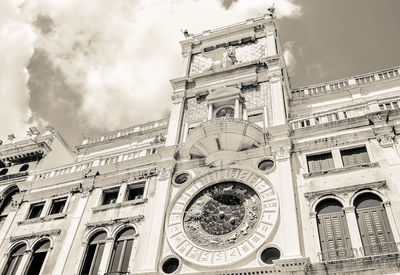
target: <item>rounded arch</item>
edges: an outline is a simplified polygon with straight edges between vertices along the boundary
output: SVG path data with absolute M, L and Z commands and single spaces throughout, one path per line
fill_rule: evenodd
M 356 198 L 363 194 L 367 193 L 371 193 L 377 196 L 382 200 L 380 201 L 386 201 L 387 199 L 387 198 L 384 194 L 377 190 L 373 189 L 363 189 L 356 192 L 351 196 L 349 200 L 349 204 L 350 206 L 354 206 L 354 201 L 355 203 Z
M 381 197 L 373 193 L 369 192 L 365 192 L 365 193 L 360 194 L 355 198 L 354 203 L 355 208 L 358 209 L 371 207 L 380 206 L 382 205 L 382 201 Z
M 109 228 L 105 227 L 97 227 L 87 232 L 84 239 L 87 242 L 89 242 L 91 238 L 102 231 L 106 232 L 106 238 L 109 238 L 111 236 L 111 232 L 110 232 Z
M 327 194 L 329 195 L 324 195 L 320 197 L 313 202 L 311 206 L 311 211 L 315 213 L 317 212 L 316 209 L 319 204 L 325 200 L 335 200 L 339 202 L 342 206 L 343 207 L 345 207 L 345 200 L 344 200 L 340 197 L 336 195 L 332 194 Z
M 9 254 L 14 250 L 20 246 L 24 245 L 26 246 L 26 250 L 29 250 L 31 248 L 28 242 L 29 241 L 23 240 L 19 240 L 21 241 L 18 241 L 12 244 L 11 245 L 8 250 L 7 253 Z
M 213 113 L 215 118 L 224 117 L 229 114 L 230 118 L 232 118 L 233 120 L 234 116 L 235 109 L 234 105 L 228 104 L 219 107 L 215 109 Z M 232 114 L 231 112 L 232 110 Z M 218 116 L 219 115 L 221 116 Z
M 338 200 L 335 198 L 327 198 L 323 200 L 322 200 L 317 204 L 315 208 L 315 212 L 318 214 L 327 214 L 332 213 L 341 212 L 343 208 L 343 204 Z
M 122 224 L 124 225 L 119 225 L 119 226 L 115 228 L 111 235 L 114 240 L 123 230 L 130 229 L 130 228 L 134 230 L 134 235 L 136 235 L 138 231 L 137 230 L 137 226 L 133 224 Z
M 47 237 L 41 237 L 37 239 L 31 244 L 30 249 L 33 251 L 39 247 L 42 244 L 47 241 L 49 242 L 49 249 L 52 249 L 53 247 L 54 241 L 51 237 Z
M 11 193 L 16 192 L 14 191 L 18 192 L 20 191 L 17 185 L 12 185 L 8 187 L 3 190 L 0 194 L 0 196 L 4 198 L 5 197 L 9 195 Z

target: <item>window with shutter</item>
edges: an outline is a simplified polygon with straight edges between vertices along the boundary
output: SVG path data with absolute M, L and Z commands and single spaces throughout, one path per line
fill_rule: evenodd
M 348 229 L 345 215 L 342 210 L 342 206 L 337 200 L 329 199 L 320 203 L 317 207 L 317 220 L 322 256 L 323 260 L 326 261 L 346 258 L 353 257 Z
M 315 155 L 307 156 L 307 158 L 308 168 L 310 173 L 315 172 L 326 171 L 330 170 L 334 168 L 333 158 L 331 153 L 329 152 L 330 153 L 326 153 Z
M 341 155 L 344 167 L 355 165 L 367 163 L 371 162 L 370 161 L 367 150 L 365 146 L 362 147 L 349 149 L 339 151 L 341 152 Z
M 361 195 L 355 200 L 355 205 L 357 213 L 357 219 L 360 232 L 365 254 L 368 255 L 373 255 L 397 252 L 397 247 L 394 241 L 385 209 L 381 204 L 382 200 L 377 195 L 369 193 Z

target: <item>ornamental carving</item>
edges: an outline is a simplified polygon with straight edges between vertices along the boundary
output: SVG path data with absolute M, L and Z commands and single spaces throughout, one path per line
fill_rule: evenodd
M 189 262 L 204 266 L 227 265 L 238 261 L 255 252 L 270 236 L 275 226 L 279 211 L 277 195 L 270 184 L 253 172 L 237 168 L 217 170 L 196 179 L 177 196 L 170 208 L 166 231 L 169 243 L 174 251 Z
M 392 133 L 388 134 L 381 134 L 377 136 L 377 139 L 381 146 L 384 147 L 391 147 L 394 143 L 394 141 L 395 135 Z

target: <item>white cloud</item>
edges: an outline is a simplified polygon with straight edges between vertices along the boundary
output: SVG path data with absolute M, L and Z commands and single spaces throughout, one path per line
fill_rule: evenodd
M 284 55 L 285 62 L 289 70 L 293 70 L 293 69 L 296 64 L 296 60 L 294 56 L 294 41 L 288 41 L 284 44 L 283 48 L 284 48 L 283 56 Z
M 50 17 L 53 22 L 50 33 L 42 34 L 36 29 L 37 38 L 35 42 L 34 35 L 29 27 L 21 21 L 20 32 L 10 31 L 11 26 L 7 27 L 2 41 L 8 41 L 9 37 L 18 36 L 12 44 L 4 46 L 10 48 L 17 47 L 14 51 L 20 60 L 10 61 L 16 70 L 13 75 L 19 79 L 9 79 L 7 83 L 19 83 L 18 92 L 21 97 L 9 105 L 20 109 L 18 113 L 22 122 L 29 116 L 29 92 L 26 87 L 26 70 L 22 73 L 32 53 L 33 46 L 46 50 L 52 63 L 62 71 L 68 84 L 77 88 L 82 97 L 82 103 L 76 111 L 81 120 L 91 127 L 114 129 L 159 118 L 168 114 L 169 100 L 172 90 L 169 85 L 169 79 L 180 76 L 181 64 L 179 41 L 183 39 L 180 29 L 186 29 L 195 33 L 265 14 L 272 1 L 258 0 L 239 0 L 232 5 L 229 10 L 225 10 L 219 0 L 167 0 L 163 1 L 147 0 L 130 1 L 126 0 L 56 0 L 28 0 L 23 5 L 22 11 L 25 22 L 32 24 L 36 21 L 39 15 Z M 281 0 L 276 2 L 277 17 L 299 16 L 302 10 L 290 0 Z M 15 25 L 21 20 L 16 16 L 11 19 Z M 5 128 L 12 129 L 19 126 L 11 127 L 16 119 L 11 119 L 12 123 Z M 2 89 L 6 85 L 0 84 Z
M 0 138 L 4 141 L 8 134 L 14 133 L 18 138 L 24 138 L 28 126 L 42 124 L 43 120 L 38 120 L 29 107 L 30 93 L 27 87 L 27 82 L 30 77 L 26 68 L 33 53 L 33 44 L 36 37 L 30 25 L 25 23 L 20 13 L 17 1 L 0 1 L 0 54 L 1 58 L 0 63 Z

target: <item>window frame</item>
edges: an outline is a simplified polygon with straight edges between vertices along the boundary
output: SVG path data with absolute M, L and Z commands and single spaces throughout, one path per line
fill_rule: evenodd
M 47 201 L 41 201 L 39 202 L 31 203 L 28 209 L 28 210 L 25 220 L 30 220 L 34 219 L 39 218 L 42 216 L 44 208 L 45 208 L 46 202 Z M 30 217 L 31 213 L 32 213 L 32 209 L 37 206 L 38 206 L 41 205 L 42 207 L 38 216 L 36 217 Z
M 52 248 L 52 243 L 50 239 L 48 238 L 45 238 L 41 239 L 35 243 L 31 252 L 29 258 L 28 262 L 24 269 L 25 269 L 24 274 L 28 274 L 27 273 L 29 270 L 34 259 L 35 253 L 35 252 L 39 250 L 40 246 L 47 242 L 49 243 L 49 246 L 46 251 L 46 254 L 41 265 L 41 267 L 38 274 L 43 274 L 42 272 L 46 264 L 49 254 L 49 252 Z
M 120 270 L 124 261 L 125 260 L 123 260 L 126 255 L 126 250 L 127 244 L 129 240 L 132 240 L 132 245 L 129 257 L 128 266 L 128 271 L 129 269 L 129 263 L 132 257 L 132 255 L 134 251 L 135 240 L 136 234 L 136 230 L 135 228 L 131 226 L 127 226 L 118 231 L 118 233 L 114 236 L 116 236 L 113 242 L 113 246 L 111 251 L 109 260 L 107 268 L 107 272 L 125 272 Z M 111 271 L 111 270 L 113 266 L 114 259 L 117 246 L 119 242 L 123 242 L 121 253 L 120 257 L 118 261 L 118 270 L 116 271 Z M 133 233 L 132 237 L 125 237 L 119 238 L 119 236 L 124 233 L 123 232 L 129 230 L 133 230 Z
M 99 246 L 103 243 L 102 254 L 100 257 L 99 266 L 101 263 L 102 259 L 105 255 L 104 252 L 108 236 L 108 232 L 103 229 L 101 229 L 94 232 L 92 232 L 89 236 L 89 237 L 86 242 L 82 259 L 80 262 L 80 265 L 77 274 L 82 275 L 83 270 L 85 266 L 86 260 L 88 257 L 88 252 L 90 245 L 96 245 L 95 250 L 93 255 L 94 255 L 91 261 L 90 266 L 88 273 L 88 275 L 92 274 L 93 270 L 94 263 L 96 262 L 96 257 L 98 256 L 99 248 Z M 98 235 L 103 233 L 105 233 L 105 238 L 102 240 L 93 241 L 93 239 Z
M 9 251 L 7 259 L 4 266 L 2 267 L 4 268 L 2 272 L 1 271 L 1 275 L 14 274 L 15 274 L 18 269 L 24 254 L 25 254 L 27 248 L 27 244 L 24 242 L 20 242 L 18 243 L 13 245 Z M 13 268 L 9 269 L 10 265 L 10 261 L 12 257 L 17 258 L 17 260 L 16 261 L 12 263 L 12 267 Z M 22 254 L 14 255 L 19 250 L 23 248 L 25 248 L 24 252 Z M 7 274 L 6 272 L 7 270 Z
M 137 182 L 128 184 L 127 185 L 124 197 L 124 201 L 132 201 L 141 199 L 145 198 L 146 185 L 146 181 L 139 181 L 141 182 Z M 134 189 L 140 189 L 143 188 L 143 193 L 141 198 L 133 199 L 129 200 L 128 198 L 129 198 L 130 191 Z
M 61 197 L 57 198 L 51 199 L 50 206 L 47 212 L 47 215 L 50 216 L 64 213 L 66 212 L 69 200 L 69 197 Z M 62 200 L 66 201 L 65 202 L 61 211 L 57 213 L 53 213 L 53 215 L 51 212 L 53 208 L 54 203 Z
M 100 202 L 100 206 L 109 205 L 110 205 L 114 204 L 118 202 L 118 198 L 121 190 L 120 186 L 113 186 L 115 187 L 106 188 L 108 189 L 104 189 L 103 188 Z M 105 204 L 106 195 L 114 192 L 116 193 L 116 197 L 114 202 L 112 202 Z
M 345 167 L 350 167 L 365 164 L 371 163 L 371 157 L 367 144 L 358 144 L 360 145 L 355 145 L 351 147 L 349 147 L 339 148 L 340 160 L 341 158 L 342 166 Z M 360 149 L 365 149 L 365 153 L 367 158 L 368 158 L 368 161 L 364 161 L 360 163 L 357 163 L 357 158 L 356 160 L 355 154 L 351 155 L 354 159 L 354 164 L 346 165 L 345 162 L 343 152 L 354 150 L 358 150 Z
M 326 150 L 324 151 L 307 154 L 305 156 L 305 162 L 307 169 L 308 172 L 311 173 L 317 173 L 326 172 L 332 170 L 336 168 L 334 161 L 334 158 L 332 150 L 328 150 L 327 152 Z M 317 157 L 320 156 L 324 155 L 328 155 L 329 153 L 331 156 L 331 161 L 330 163 L 328 159 L 328 166 L 332 165 L 330 166 L 333 166 L 328 168 L 330 169 L 325 170 L 321 169 L 317 171 L 314 171 L 311 167 L 309 162 L 309 158 Z M 321 159 L 319 159 L 319 165 L 321 168 Z

